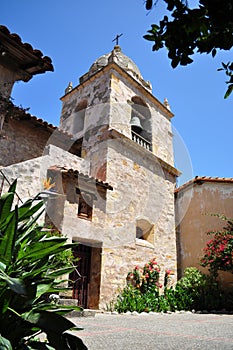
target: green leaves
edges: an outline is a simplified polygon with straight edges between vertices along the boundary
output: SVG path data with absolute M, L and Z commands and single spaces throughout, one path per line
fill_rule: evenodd
M 0 335 L 0 350 L 12 350 L 12 347 L 8 339 L 5 338 Z
M 12 192 L 8 193 L 7 193 L 1 197 L 0 202 L 0 219 L 2 222 L 2 219 L 7 217 L 9 214 L 11 210 L 12 205 L 14 197 L 14 193 L 10 193 Z
M 23 315 L 23 318 L 27 321 L 33 324 L 37 327 L 43 330 L 46 330 L 49 342 L 57 349 L 62 350 L 67 350 L 71 348 L 67 346 L 75 346 L 74 349 L 86 350 L 87 348 L 82 341 L 73 335 L 64 332 L 69 330 L 76 329 L 75 324 L 69 320 L 60 316 L 54 312 L 50 312 L 42 310 L 40 310 L 36 312 L 33 311 Z
M 8 265 L 11 261 L 12 260 L 14 244 L 16 239 L 17 226 L 18 220 L 17 222 L 18 216 L 18 211 L 16 210 L 14 214 L 10 219 L 5 228 L 3 237 L 1 238 L 0 243 L 0 255 L 2 258 L 2 262 Z
M 226 65 L 223 61 L 222 63 L 222 67 L 217 70 L 220 71 L 225 71 L 225 73 L 229 79 L 230 80 L 226 81 L 226 84 L 228 84 L 228 88 L 224 96 L 225 99 L 229 97 L 233 90 L 233 62 L 228 62 Z
M 79 307 L 59 307 L 44 300 L 43 293 L 60 293 L 62 283 L 64 284 L 63 276 L 73 271 L 73 267 L 65 260 L 58 259 L 59 255 L 69 251 L 74 245 L 66 243 L 67 239 L 61 236 L 53 236 L 46 231 L 36 223 L 43 210 L 43 202 L 39 202 L 34 199 L 28 200 L 19 207 L 13 207 L 16 184 L 16 180 L 7 193 L 0 198 L 0 349 L 19 350 L 23 349 L 60 350 L 68 350 L 72 349 L 83 350 L 87 349 L 82 340 L 73 335 L 65 333 L 76 325 L 62 316 L 75 309 L 81 311 Z M 46 333 L 49 342 L 35 341 L 34 334 L 42 331 Z
M 232 2 L 228 0 L 221 0 L 209 1 L 199 0 L 199 6 L 192 9 L 188 7 L 188 1 L 176 0 L 163 0 L 167 5 L 167 9 L 169 16 L 165 15 L 157 24 L 152 24 L 151 28 L 144 37 L 147 40 L 155 43 L 151 46 L 153 51 L 157 51 L 164 47 L 168 49 L 168 57 L 170 58 L 172 67 L 175 68 L 179 65 L 187 65 L 193 62 L 191 57 L 195 52 L 209 54 L 211 53 L 212 57 L 216 56 L 218 50 L 230 50 L 233 45 L 233 38 L 232 34 L 233 30 L 233 9 Z M 231 63 L 228 68 L 224 67 L 225 72 L 231 78 L 226 82 L 228 86 L 224 98 L 229 97 L 233 90 L 233 83 Z M 156 1 L 146 1 L 146 8 L 151 10 L 153 3 L 156 5 Z
M 0 271 L 0 279 L 4 280 L 10 288 L 13 291 L 17 294 L 24 295 L 26 296 L 27 293 L 23 281 L 18 278 L 15 278 L 11 277 L 4 273 Z
M 152 35 L 147 34 L 143 36 L 144 38 L 145 39 L 149 41 L 154 41 L 154 36 Z

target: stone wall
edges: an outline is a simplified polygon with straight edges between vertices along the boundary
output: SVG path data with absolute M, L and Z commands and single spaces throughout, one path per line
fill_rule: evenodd
M 158 247 L 150 247 L 145 244 L 147 243 L 134 243 L 127 246 L 120 246 L 116 249 L 107 248 L 103 250 L 102 257 L 102 279 L 100 299 L 100 309 L 106 309 L 106 305 L 109 305 L 111 301 L 115 300 L 117 296 L 120 292 L 126 285 L 126 278 L 128 273 L 137 265 L 141 268 L 152 258 L 156 258 L 158 263 L 161 268 L 160 278 L 160 282 L 163 286 L 164 278 L 164 269 L 170 268 L 174 270 L 175 264 L 171 263 L 170 259 L 164 260 L 161 264 L 159 249 L 163 248 L 162 241 Z M 176 281 L 176 276 L 172 276 L 172 284 L 174 285 Z
M 43 127 L 37 125 L 32 122 L 24 120 L 17 120 L 13 118 L 4 122 L 2 133 L 0 140 L 0 166 L 3 167 L 41 156 L 43 153 L 44 149 L 51 134 L 51 131 Z
M 108 191 L 107 202 L 107 214 L 105 222 L 105 230 L 107 223 L 108 231 L 105 231 L 105 235 L 109 235 L 108 242 L 105 237 L 105 250 L 103 248 L 102 270 L 101 299 L 100 304 L 102 308 L 108 302 L 117 294 L 117 290 L 125 285 L 125 279 L 128 272 L 136 265 L 144 266 L 148 259 L 156 258 L 161 267 L 161 283 L 163 283 L 165 269 L 170 269 L 175 272 L 174 279 L 174 283 L 176 280 L 176 244 L 175 229 L 174 206 L 174 177 L 168 176 L 164 170 L 156 162 L 155 156 L 148 152 L 148 154 L 135 143 L 125 145 L 116 139 L 115 144 L 111 142 L 108 149 L 107 180 L 113 187 L 115 191 Z M 153 227 L 153 232 L 152 240 L 148 241 L 142 238 L 136 239 L 136 227 L 139 226 L 143 232 L 144 227 Z
M 104 132 L 106 126 L 117 130 L 126 136 L 131 139 L 131 124 L 130 126 L 132 98 L 136 96 L 141 98 L 147 106 L 144 109 L 144 123 L 147 133 L 151 134 L 152 148 L 153 153 L 160 158 L 171 165 L 174 163 L 173 155 L 172 134 L 170 118 L 162 111 L 157 100 L 143 90 L 140 85 L 134 84 L 114 70 L 110 69 L 96 76 L 90 81 L 78 86 L 62 98 L 63 104 L 60 125 L 61 129 L 74 135 L 77 139 L 84 136 L 84 141 L 83 146 L 88 153 L 100 134 Z M 87 101 L 87 108 L 85 111 L 85 119 L 83 129 L 77 132 L 78 118 L 83 118 L 83 116 L 77 108 L 82 101 Z M 93 135 L 95 141 L 90 139 Z
M 2 167 L 1 170 L 5 176 L 6 176 L 10 183 L 17 179 L 18 184 L 17 188 L 17 192 L 22 199 L 32 197 L 36 195 L 40 191 L 43 189 L 43 181 L 47 176 L 47 169 L 52 166 L 56 165 L 65 166 L 69 165 L 69 168 L 73 168 L 85 173 L 89 172 L 88 164 L 82 159 L 52 145 L 49 145 L 45 148 L 43 156 L 32 159 L 11 165 L 6 167 Z M 8 186 L 7 182 L 5 180 L 4 184 L 3 191 L 7 190 Z
M 85 132 L 95 130 L 97 126 L 108 125 L 109 113 L 109 105 L 110 83 L 108 78 L 108 74 L 104 74 L 100 77 L 90 82 L 92 83 L 82 84 L 73 89 L 69 94 L 65 95 L 62 99 L 63 104 L 62 109 L 60 121 L 60 128 L 65 131 L 75 136 L 77 139 L 83 136 Z M 82 131 L 77 128 L 77 124 L 80 125 L 78 118 L 83 118 L 83 112 L 81 114 L 78 106 L 82 101 L 87 101 L 87 108 L 85 112 L 85 118 L 83 127 Z
M 131 139 L 131 130 L 130 126 L 132 97 L 138 96 L 145 102 L 148 107 L 142 108 L 142 111 L 148 119 L 150 113 L 150 121 L 147 125 L 148 132 L 152 134 L 152 152 L 158 157 L 172 165 L 174 161 L 173 156 L 172 133 L 170 120 L 162 111 L 151 97 L 142 90 L 140 86 L 134 86 L 126 79 L 122 77 L 117 73 L 114 70 L 111 75 L 111 105 L 112 111 L 110 119 L 110 126 L 123 133 Z

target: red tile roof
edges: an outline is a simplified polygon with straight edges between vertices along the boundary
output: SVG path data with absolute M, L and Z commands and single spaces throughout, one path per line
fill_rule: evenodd
M 81 172 L 80 171 L 69 168 L 56 166 L 53 166 L 49 168 L 49 170 L 60 171 L 65 174 L 69 175 L 73 175 L 75 177 L 83 179 L 88 182 L 93 182 L 107 189 L 112 190 L 113 190 L 113 187 L 106 182 L 103 181 L 99 179 L 97 179 Z
M 50 128 L 54 130 L 58 129 L 59 128 L 53 125 L 54 124 L 49 123 L 46 121 L 40 118 L 36 118 L 38 117 L 32 115 L 28 113 L 26 113 L 24 117 L 19 119 L 32 121 L 43 126 L 47 128 Z
M 185 183 L 181 186 L 176 189 L 175 188 L 175 193 L 177 193 L 181 191 L 189 186 L 193 184 L 201 184 L 205 182 L 212 182 L 229 183 L 233 183 L 233 178 L 217 177 L 198 176 L 197 176 L 196 177 Z
M 43 53 L 39 50 L 34 48 L 28 43 L 23 43 L 19 35 L 14 33 L 10 33 L 7 27 L 0 25 L 0 46 L 1 60 L 5 65 L 9 65 L 14 66 L 18 69 L 20 69 L 25 72 L 26 75 L 24 81 L 29 80 L 31 76 L 49 71 L 53 71 L 54 69 L 52 63 L 51 58 L 47 56 L 43 56 Z
M 32 122 L 46 128 L 51 129 L 51 133 L 52 132 L 56 130 L 62 134 L 65 135 L 70 138 L 74 138 L 72 137 L 74 136 L 60 129 L 56 126 L 42 119 L 32 115 L 22 108 L 15 106 L 12 103 L 14 110 L 15 114 L 15 118 L 19 120 L 25 120 L 31 122 Z M 13 118 L 14 120 L 14 117 Z

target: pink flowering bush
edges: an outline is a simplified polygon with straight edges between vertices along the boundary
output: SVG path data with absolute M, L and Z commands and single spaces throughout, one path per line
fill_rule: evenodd
M 228 296 L 224 295 L 213 278 L 200 272 L 196 267 L 190 267 L 185 269 L 183 277 L 173 287 L 172 278 L 174 272 L 169 269 L 165 270 L 163 285 L 160 282 L 160 267 L 155 259 L 151 259 L 143 268 L 139 268 L 139 266 L 135 266 L 133 270 L 127 274 L 127 284 L 117 297 L 113 305 L 114 309 L 120 313 L 137 311 L 138 312 L 164 312 L 182 310 L 219 310 L 222 308 L 233 309 L 233 302 L 232 293 Z
M 206 243 L 206 247 L 204 249 L 204 256 L 202 257 L 200 262 L 202 267 L 208 267 L 209 271 L 214 278 L 216 278 L 219 270 L 233 272 L 233 220 L 230 220 L 223 216 L 218 216 L 222 219 L 227 221 L 227 226 L 221 231 L 212 231 L 207 234 L 215 236 L 211 240 Z
M 141 269 L 137 266 L 135 266 L 133 270 L 127 274 L 127 280 L 128 284 L 130 284 L 134 287 L 138 288 L 142 293 L 144 293 L 149 290 L 152 290 L 162 288 L 162 286 L 159 282 L 160 267 L 157 262 L 155 258 L 154 258 L 149 261 L 149 262 L 145 264 L 143 268 Z
M 135 287 L 139 289 L 141 284 L 142 278 L 142 269 L 138 269 L 140 268 L 136 265 L 132 271 L 128 273 L 127 278 L 127 283 L 133 285 L 131 286 Z
M 168 282 L 172 273 L 172 270 L 166 270 L 165 274 L 164 285 L 160 284 L 160 273 L 161 269 L 155 258 L 153 258 L 146 263 L 143 268 L 140 268 L 136 265 L 133 270 L 129 272 L 126 279 L 127 281 L 127 286 L 123 290 L 118 296 L 116 302 L 114 306 L 118 312 L 135 311 L 139 312 L 160 311 L 165 311 L 170 309 L 169 304 L 160 291 L 162 287 L 166 288 Z

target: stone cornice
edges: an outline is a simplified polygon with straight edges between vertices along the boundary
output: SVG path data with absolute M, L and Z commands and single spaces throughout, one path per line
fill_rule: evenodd
M 144 95 L 163 112 L 165 116 L 169 119 L 171 119 L 174 115 L 171 111 L 167 109 L 165 105 L 162 103 L 148 90 L 139 82 L 117 64 L 115 62 L 111 62 L 106 66 L 102 68 L 98 71 L 92 75 L 86 80 L 80 84 L 75 87 L 70 91 L 66 94 L 61 97 L 62 102 L 63 101 L 65 96 L 70 95 L 74 93 L 78 90 L 88 85 L 93 81 L 105 73 L 110 71 L 113 70 L 117 72 L 125 78 L 130 81 L 131 84 L 139 90 Z
M 176 177 L 180 176 L 181 172 L 177 169 L 165 161 L 158 157 L 150 151 L 144 148 L 126 136 L 119 132 L 115 129 L 110 129 L 105 132 L 103 137 L 107 140 L 108 139 L 121 139 L 121 141 L 125 143 L 127 146 L 132 148 L 136 150 L 141 153 L 143 158 L 147 157 L 149 159 L 153 162 L 158 162 L 162 168 L 168 172 L 170 174 Z

